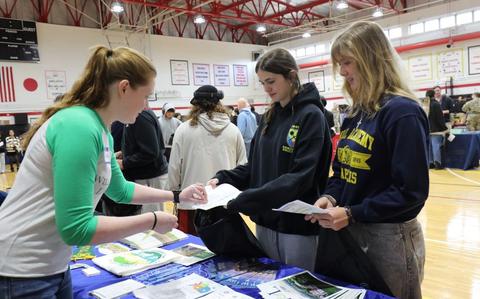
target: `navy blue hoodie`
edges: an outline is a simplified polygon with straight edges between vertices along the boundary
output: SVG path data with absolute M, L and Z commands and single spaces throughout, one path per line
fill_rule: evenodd
M 428 120 L 423 110 L 415 101 L 399 96 L 384 97 L 380 109 L 373 118 L 367 119 L 363 113 L 351 118 L 346 118 L 342 125 L 336 156 L 333 165 L 334 175 L 329 179 L 326 193 L 334 197 L 340 206 L 350 206 L 353 218 L 357 221 L 379 223 L 383 222 L 394 223 L 402 222 L 415 218 L 422 208 L 428 196 L 429 184 L 428 159 L 428 141 L 429 131 Z
M 248 163 L 229 171 L 220 171 L 216 175 L 220 183 L 229 183 L 244 191 L 235 199 L 228 204 L 228 209 L 240 212 L 250 216 L 254 222 L 260 225 L 282 233 L 306 235 L 315 235 L 319 229 L 318 225 L 305 221 L 303 215 L 271 211 L 278 207 L 297 199 L 313 204 L 324 191 L 328 176 L 331 157 L 331 144 L 328 125 L 323 113 L 323 107 L 320 101 L 318 91 L 313 83 L 307 83 L 299 93 L 283 109 L 278 102 L 272 107 L 274 114 L 266 134 L 262 136 L 262 131 L 265 125 L 262 121 L 253 138 Z

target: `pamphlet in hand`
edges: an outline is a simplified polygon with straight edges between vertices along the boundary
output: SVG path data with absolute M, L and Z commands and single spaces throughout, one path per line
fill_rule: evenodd
M 134 248 L 139 249 L 147 249 L 161 247 L 165 245 L 170 244 L 188 237 L 185 233 L 177 229 L 173 229 L 173 230 L 164 234 L 160 234 L 154 231 L 148 231 L 135 234 L 124 238 L 121 242 L 126 244 Z
M 222 288 L 222 285 L 196 274 L 191 274 L 182 278 L 162 284 L 151 286 L 147 286 L 146 288 L 134 291 L 135 298 L 146 299 L 176 299 L 180 298 L 185 299 L 194 299 L 202 297 L 215 291 Z
M 100 267 L 114 274 L 121 276 L 125 276 L 140 272 L 149 269 L 161 266 L 171 262 L 176 258 L 178 258 L 178 255 L 170 251 L 157 248 L 144 250 L 137 250 L 126 252 L 116 253 L 103 256 L 93 259 L 93 262 Z
M 182 246 L 171 250 L 181 256 L 179 258 L 174 260 L 173 262 L 179 264 L 186 266 L 189 266 L 196 263 L 210 258 L 216 255 L 205 247 L 191 243 Z
M 197 209 L 208 210 L 220 206 L 227 206 L 228 202 L 236 198 L 236 197 L 242 192 L 235 187 L 229 184 L 221 184 L 214 189 L 210 186 L 205 187 L 207 193 L 208 199 L 208 203 L 204 204 L 185 204 L 183 203 L 179 205 L 179 209 L 191 209 L 195 210 Z
M 287 212 L 292 213 L 309 215 L 312 214 L 323 214 L 327 213 L 327 209 L 323 209 L 299 200 L 295 200 L 284 205 L 277 209 L 272 209 L 275 211 Z

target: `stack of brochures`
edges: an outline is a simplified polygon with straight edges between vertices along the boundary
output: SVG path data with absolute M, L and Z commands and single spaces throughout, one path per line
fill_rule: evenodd
M 142 250 L 137 250 L 125 252 L 111 254 L 96 258 L 93 259 L 93 262 L 100 267 L 114 274 L 121 276 L 126 276 L 146 270 L 164 265 L 171 262 L 175 259 L 180 257 L 175 253 L 170 251 L 157 248 Z
M 174 260 L 175 263 L 180 264 L 185 266 L 189 266 L 196 263 L 210 258 L 216 255 L 205 247 L 191 243 L 190 243 L 174 249 L 172 251 L 178 254 L 180 257 Z
M 260 290 L 261 296 L 266 299 L 282 299 L 286 298 L 293 299 L 319 298 L 338 299 L 363 299 L 367 291 L 364 289 L 351 289 L 333 285 L 317 278 L 307 271 L 296 274 L 280 279 L 257 285 Z
M 162 299 L 171 298 L 194 299 L 198 298 L 207 299 L 226 299 L 224 298 L 246 299 L 251 297 L 242 294 L 234 291 L 213 281 L 196 274 L 191 274 L 180 279 L 153 286 L 148 286 L 145 288 L 133 291 L 136 298 L 145 299 Z
M 148 231 L 140 233 L 135 234 L 124 238 L 121 242 L 130 246 L 137 249 L 146 249 L 162 247 L 162 246 L 173 243 L 180 240 L 185 239 L 189 236 L 178 229 L 174 229 L 169 232 L 164 234 L 160 234 L 154 231 Z

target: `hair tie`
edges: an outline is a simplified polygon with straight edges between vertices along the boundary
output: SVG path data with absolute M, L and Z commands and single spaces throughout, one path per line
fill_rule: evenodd
M 109 49 L 107 51 L 106 57 L 107 55 L 107 58 L 110 58 L 113 54 L 113 50 Z

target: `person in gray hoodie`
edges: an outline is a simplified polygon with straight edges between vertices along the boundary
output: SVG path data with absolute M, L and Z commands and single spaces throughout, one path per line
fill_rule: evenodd
M 206 85 L 201 87 L 194 92 L 194 97 L 191 101 L 192 106 L 188 120 L 180 125 L 174 135 L 168 171 L 169 185 L 172 190 L 179 190 L 193 182 L 207 182 L 218 171 L 224 169 L 232 169 L 247 162 L 245 146 L 240 130 L 232 123 L 226 110 L 220 102 L 224 94 L 213 86 Z M 181 204 L 178 206 L 179 224 L 179 229 L 192 234 L 196 234 L 193 224 L 193 211 L 188 211 L 189 206 Z

